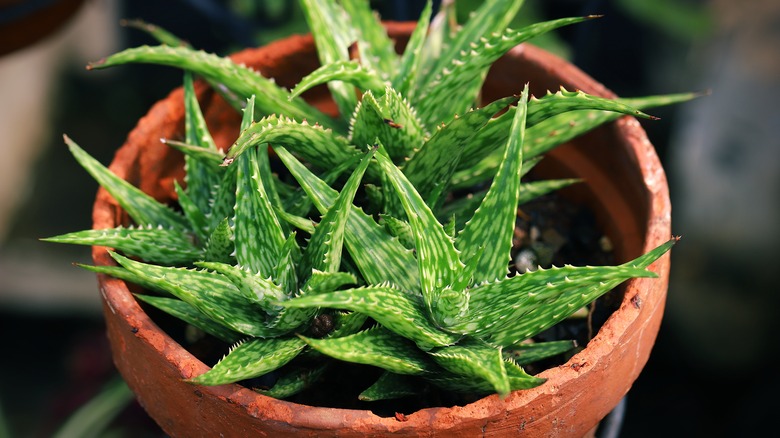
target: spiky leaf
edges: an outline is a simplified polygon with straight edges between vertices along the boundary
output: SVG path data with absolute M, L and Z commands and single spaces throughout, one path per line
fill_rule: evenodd
M 227 343 L 234 343 L 239 341 L 243 337 L 240 334 L 227 328 L 222 325 L 215 322 L 193 307 L 185 302 L 178 299 L 137 294 L 136 298 L 209 334 Z
M 459 344 L 435 349 L 429 352 L 435 362 L 452 373 L 460 376 L 464 376 L 487 381 L 502 398 L 507 396 L 512 388 L 505 368 L 501 349 L 475 340 L 469 340 Z

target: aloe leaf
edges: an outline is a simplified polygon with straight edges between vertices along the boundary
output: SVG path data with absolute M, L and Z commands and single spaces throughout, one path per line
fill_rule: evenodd
M 326 355 L 342 361 L 375 366 L 399 374 L 417 375 L 432 371 L 435 367 L 431 360 L 412 342 L 382 327 L 376 327 L 345 337 L 316 339 L 300 336 L 308 346 Z
M 205 332 L 227 343 L 234 343 L 242 339 L 242 335 L 227 328 L 219 324 L 208 318 L 202 313 L 186 302 L 177 299 L 137 294 L 134 296 L 140 300 Z
M 408 396 L 416 395 L 420 393 L 420 382 L 415 378 L 386 371 L 369 387 L 363 391 L 358 396 L 359 400 L 368 402 L 375 401 L 396 399 Z
M 202 251 L 193 244 L 192 236 L 177 230 L 147 227 L 118 227 L 113 229 L 85 230 L 43 239 L 41 240 L 49 242 L 96 246 L 108 246 L 148 261 L 168 265 L 185 265 L 199 259 L 202 255 Z
M 285 338 L 251 339 L 237 345 L 221 360 L 210 370 L 205 373 L 187 380 L 188 382 L 206 385 L 218 385 L 236 382 L 261 376 L 280 368 L 296 357 L 305 348 L 305 343 L 295 337 Z
M 278 218 L 283 221 L 298 229 L 302 230 L 309 234 L 313 234 L 315 230 L 316 223 L 311 219 L 307 217 L 303 217 L 294 215 L 287 212 L 281 209 L 275 208 L 275 212 Z
M 387 85 L 385 81 L 380 77 L 379 73 L 362 65 L 358 62 L 353 60 L 347 60 L 345 61 L 336 61 L 322 66 L 302 79 L 291 91 L 291 98 L 301 95 L 304 92 L 318 85 L 335 81 L 341 81 L 352 85 L 363 91 L 369 90 L 379 95 L 383 93 Z
M 288 118 L 273 115 L 265 117 L 245 130 L 230 149 L 224 161 L 225 166 L 229 164 L 246 150 L 261 144 L 270 143 L 283 146 L 321 168 L 329 169 L 337 166 L 361 153 L 347 139 L 329 129 L 325 129 L 318 125 L 311 125 L 305 121 L 300 123 Z
M 397 237 L 404 246 L 409 249 L 415 249 L 414 237 L 411 226 L 408 222 L 390 216 L 384 215 L 382 217 L 382 222 L 393 236 Z
M 195 159 L 192 155 L 185 154 L 185 180 L 188 194 L 201 211 L 208 211 L 213 188 L 220 182 L 220 169 L 217 163 Z M 185 137 L 186 143 L 215 153 L 219 152 L 209 131 L 199 105 L 194 88 L 192 73 L 185 70 L 184 75 Z
M 232 218 L 234 214 L 234 209 L 236 202 L 237 180 L 237 170 L 238 166 L 229 166 L 224 173 L 221 181 L 216 188 L 210 210 L 205 212 L 209 223 L 209 229 L 213 230 L 217 228 L 225 218 Z
M 353 205 L 346 226 L 345 245 L 366 281 L 370 283 L 380 283 L 391 279 L 395 285 L 405 290 L 416 291 L 420 288 L 417 265 L 412 252 L 403 247 L 399 241 L 391 235 L 371 217 Z M 321 213 L 328 211 L 336 201 L 338 193 L 310 171 L 284 148 L 278 146 L 275 150 L 278 156 L 298 182 Z
M 656 277 L 656 273 L 644 269 L 653 261 L 669 250 L 676 240 L 673 239 L 646 254 L 628 263 L 619 266 L 583 267 L 564 266 L 533 271 L 497 282 L 477 286 L 472 289 L 469 307 L 471 320 L 457 327 L 448 327 L 453 331 L 463 331 L 495 344 L 505 346 L 514 345 L 539 333 L 564 319 L 621 283 L 631 278 L 646 277 Z
M 457 251 L 451 238 L 447 235 L 442 226 L 436 219 L 433 213 L 412 184 L 396 166 L 386 157 L 381 153 L 376 155 L 377 161 L 386 174 L 390 182 L 396 190 L 411 225 L 416 247 L 422 294 L 425 305 L 436 322 L 446 319 L 454 315 L 440 314 L 436 308 L 449 308 L 449 304 L 440 306 L 439 300 L 442 290 L 450 287 L 457 292 L 462 291 L 466 285 L 457 283 L 460 272 L 466 268 L 461 262 Z
M 189 159 L 197 160 L 204 163 L 218 165 L 222 163 L 225 154 L 219 152 L 184 142 L 162 138 L 161 142 L 183 153 Z
M 458 230 L 462 230 L 465 226 L 468 219 L 471 218 L 476 210 L 483 201 L 487 191 L 480 191 L 461 198 L 456 199 L 442 207 L 436 215 L 441 221 L 445 218 L 454 217 L 455 221 L 454 227 Z M 518 206 L 542 196 L 583 181 L 580 179 L 570 178 L 572 179 L 566 179 L 546 180 L 522 183 L 520 187 L 520 196 L 518 200 Z
M 94 273 L 107 275 L 139 286 L 148 291 L 151 291 L 159 293 L 163 295 L 171 296 L 171 294 L 161 288 L 159 288 L 155 282 L 149 280 L 147 277 L 140 275 L 134 273 L 121 266 L 98 266 L 74 263 L 74 265 Z
M 544 359 L 568 352 L 577 347 L 576 342 L 565 340 L 557 341 L 531 343 L 525 343 L 505 348 L 503 350 L 504 357 L 511 359 L 519 365 L 529 364 Z
M 274 277 L 282 287 L 286 296 L 291 296 L 300 287 L 297 270 L 297 266 L 301 259 L 301 250 L 296 239 L 296 233 L 292 232 L 287 238 L 281 249 L 279 258 Z
M 559 145 L 590 131 L 599 126 L 622 117 L 623 113 L 618 112 L 595 110 L 579 110 L 569 112 L 552 117 L 541 122 L 529 129 L 528 136 L 530 140 L 527 145 L 527 155 L 532 156 L 540 155 Z M 617 101 L 631 108 L 641 110 L 689 101 L 702 95 L 701 93 L 682 93 L 678 94 L 661 95 L 632 98 L 616 98 Z
M 122 266 L 137 275 L 144 277 L 145 282 L 153 283 L 155 287 L 166 291 L 192 306 L 214 321 L 240 333 L 261 337 L 277 335 L 279 331 L 266 328 L 262 323 L 263 311 L 247 298 L 225 277 L 219 274 L 202 270 L 156 266 L 134 261 L 110 251 L 111 256 Z
M 280 304 L 286 307 L 326 307 L 353 311 L 366 314 L 383 326 L 404 337 L 413 341 L 423 350 L 428 350 L 433 347 L 453 344 L 458 340 L 459 336 L 442 331 L 430 322 L 425 315 L 423 304 L 418 297 L 390 286 L 370 286 L 368 287 L 350 289 L 323 294 L 308 295 L 292 299 Z
M 327 116 L 309 105 L 301 99 L 289 99 L 289 92 L 279 86 L 271 79 L 266 78 L 247 67 L 241 66 L 229 59 L 217 55 L 182 47 L 158 46 L 153 47 L 143 46 L 124 50 L 97 62 L 88 64 L 88 69 L 101 69 L 131 63 L 147 63 L 163 65 L 189 70 L 209 80 L 223 85 L 244 99 L 256 94 L 256 109 L 262 114 L 284 114 L 291 118 L 316 120 L 331 128 L 337 128 L 337 124 Z
M 250 268 L 255 272 L 266 278 L 271 277 L 274 273 L 279 254 L 285 240 L 281 226 L 268 197 L 261 178 L 257 155 L 268 152 L 264 149 L 261 153 L 255 147 L 239 158 L 237 174 L 238 186 L 236 193 L 236 201 L 234 222 L 233 227 L 236 258 L 239 264 Z
M 203 260 L 206 261 L 228 263 L 232 264 L 236 261 L 232 255 L 234 252 L 233 235 L 233 231 L 226 217 L 217 225 L 209 236 L 204 247 L 204 255 Z
M 450 181 L 450 190 L 471 189 L 478 185 L 494 178 L 502 160 L 504 155 L 504 148 L 497 148 L 490 154 L 473 166 L 455 172 Z M 525 176 L 534 167 L 541 161 L 542 157 L 536 157 L 523 160 L 521 172 L 521 177 Z M 524 146 L 524 156 L 526 149 Z
M 276 314 L 279 310 L 279 306 L 274 303 L 285 298 L 285 294 L 283 288 L 272 281 L 268 278 L 264 278 L 239 266 L 235 266 L 222 263 L 210 262 L 197 262 L 196 266 L 213 271 L 223 275 L 232 282 L 241 293 L 249 300 L 255 303 L 268 314 Z
M 290 397 L 307 389 L 317 382 L 327 369 L 329 365 L 329 363 L 311 366 L 299 366 L 290 368 L 285 367 L 284 371 L 278 370 L 283 373 L 270 389 L 253 388 L 253 390 L 261 394 L 278 399 L 282 399 Z
M 510 260 L 514 229 L 516 224 L 517 210 L 521 189 L 520 178 L 523 158 L 522 153 L 525 133 L 528 93 L 529 93 L 527 84 L 517 105 L 504 156 L 497 173 L 482 203 L 455 241 L 456 248 L 461 251 L 461 259 L 474 271 L 473 283 L 481 283 L 506 277 Z
M 444 17 L 441 21 L 441 30 L 435 29 L 435 32 L 439 32 L 438 39 L 442 39 L 440 53 L 434 58 L 435 62 L 429 73 L 420 84 L 420 89 L 426 89 L 429 82 L 463 51 L 473 49 L 472 44 L 494 33 L 504 31 L 517 14 L 525 0 L 485 0 L 464 25 L 459 27 L 456 23 L 452 23 Z M 443 14 L 452 14 L 450 20 L 454 21 L 456 16 L 455 11 L 455 4 L 447 5 L 445 0 L 443 8 Z M 452 30 L 454 34 L 450 39 L 446 33 Z M 436 41 L 431 41 L 430 44 L 436 44 Z M 437 33 L 433 33 L 435 38 Z
M 487 381 L 502 398 L 506 397 L 512 389 L 504 363 L 501 349 L 476 340 L 468 340 L 458 344 L 434 349 L 428 352 L 437 364 L 454 374 Z
M 304 253 L 303 262 L 304 276 L 308 275 L 308 269 L 314 269 L 329 272 L 337 272 L 340 267 L 342 250 L 347 220 L 348 220 L 353 200 L 356 194 L 363 176 L 375 151 L 371 150 L 364 158 L 349 178 L 332 207 L 325 213 L 315 230 Z
M 479 44 L 461 52 L 425 87 L 426 93 L 413 103 L 423 117 L 423 122 L 429 126 L 443 122 L 448 122 L 452 112 L 462 113 L 474 104 L 487 71 L 494 62 L 513 47 L 529 39 L 560 27 L 584 21 L 589 17 L 573 17 L 533 24 L 519 30 L 508 29 L 501 33 L 496 33 L 484 39 L 480 40 Z
M 350 335 L 356 333 L 362 329 L 369 317 L 363 313 L 355 312 L 333 311 L 335 312 L 330 313 L 334 321 L 334 328 L 327 335 L 327 337 L 340 337 Z
M 444 389 L 456 392 L 476 394 L 487 394 L 494 393 L 495 389 L 488 381 L 480 379 L 476 379 L 471 376 L 466 376 L 449 373 L 440 373 L 442 374 L 431 376 L 426 376 L 426 379 Z M 540 385 L 547 380 L 527 374 L 521 367 L 510 360 L 504 360 L 504 367 L 506 370 L 510 388 L 512 391 L 516 390 L 529 389 Z
M 351 124 L 350 135 L 351 142 L 360 147 L 374 144 L 376 139 L 385 146 L 388 153 L 395 161 L 410 156 L 412 152 L 420 148 L 424 142 L 425 134 L 413 108 L 393 89 L 388 88 L 384 91 L 384 95 L 377 100 L 372 92 L 366 92 L 357 107 Z
M 453 39 L 457 31 L 460 27 L 457 19 L 456 4 L 456 0 L 442 0 L 439 5 L 438 11 L 430 22 L 420 56 L 420 68 L 417 74 L 419 78 L 416 83 L 424 82 L 430 73 L 435 64 L 440 58 L 445 49 L 450 46 Z M 421 89 L 424 88 L 416 84 L 415 88 Z M 411 94 L 415 94 L 414 89 Z
M 208 220 L 203 212 L 195 203 L 187 193 L 186 190 L 181 187 L 178 181 L 174 181 L 174 187 L 178 200 L 179 206 L 180 206 L 185 217 L 189 223 L 191 228 L 197 236 L 199 242 L 204 242 L 207 240 L 208 226 Z
M 64 140 L 73 155 L 79 163 L 98 183 L 102 187 L 108 191 L 111 195 L 136 223 L 143 226 L 157 226 L 187 232 L 189 228 L 186 219 L 128 182 L 120 178 L 92 157 L 68 137 L 64 135 Z
M 341 5 L 350 17 L 350 22 L 355 31 L 359 44 L 361 62 L 387 77 L 395 77 L 398 69 L 398 57 L 395 51 L 394 43 L 388 36 L 377 14 L 373 12 L 368 2 L 361 0 L 342 0 Z
M 431 18 L 432 6 L 431 0 L 426 0 L 426 2 L 415 29 L 412 33 L 403 54 L 401 58 L 400 67 L 397 75 L 393 76 L 392 87 L 408 99 L 414 99 L 415 87 L 418 80 L 423 61 L 422 57 L 423 49 L 426 44 L 426 37 Z
M 326 65 L 338 61 L 345 61 L 349 59 L 348 49 L 358 38 L 352 26 L 346 26 L 350 19 L 342 7 L 335 0 L 299 0 L 307 23 L 315 42 L 319 58 L 322 65 Z M 353 88 L 348 84 L 336 81 L 327 83 L 332 95 L 342 115 L 351 114 L 358 102 Z M 289 113 L 281 112 L 281 114 L 289 115 Z
M 440 193 L 446 188 L 451 177 L 457 167 L 463 149 L 480 129 L 498 112 L 516 101 L 517 97 L 512 96 L 497 100 L 479 109 L 468 111 L 464 115 L 457 117 L 448 124 L 438 130 L 411 158 L 403 167 L 403 172 L 424 199 L 431 205 L 435 204 L 434 194 Z

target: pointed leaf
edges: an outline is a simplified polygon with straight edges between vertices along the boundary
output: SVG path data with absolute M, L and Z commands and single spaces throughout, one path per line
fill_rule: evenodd
M 413 108 L 409 106 L 408 102 L 392 89 L 388 88 L 382 97 L 377 100 L 372 92 L 366 92 L 357 108 L 351 125 L 350 138 L 353 144 L 361 148 L 366 146 L 375 144 L 375 138 L 384 145 L 391 157 L 395 160 L 407 157 L 422 146 L 424 139 L 424 132 Z
M 381 327 L 376 327 L 345 337 L 317 339 L 301 337 L 310 347 L 326 355 L 343 361 L 374 366 L 399 374 L 419 375 L 430 371 L 436 368 L 428 357 L 410 341 L 391 332 Z
M 299 339 L 291 337 L 285 338 L 251 339 L 236 346 L 220 361 L 210 370 L 205 373 L 187 380 L 188 382 L 206 385 L 218 385 L 237 382 L 243 380 L 258 377 L 280 368 L 296 357 L 306 345 Z
M 511 390 L 511 385 L 509 381 L 502 354 L 501 349 L 475 340 L 469 340 L 456 345 L 433 349 L 429 353 L 436 363 L 454 374 L 487 381 L 498 394 L 503 398 L 507 396 Z
M 432 4 L 431 0 L 427 0 L 416 26 L 412 33 L 402 56 L 399 72 L 393 78 L 392 88 L 398 90 L 399 93 L 409 99 L 414 99 L 415 87 L 419 78 L 421 66 L 423 62 L 422 57 L 423 49 L 427 42 L 426 38 L 431 17 L 432 8 Z
M 361 62 L 366 64 L 387 77 L 394 77 L 398 68 L 398 60 L 393 41 L 389 38 L 379 17 L 371 8 L 368 2 L 361 0 L 342 0 L 341 4 L 350 17 L 350 22 L 355 31 L 359 44 Z
M 420 383 L 417 379 L 407 376 L 386 371 L 368 388 L 359 394 L 358 399 L 362 401 L 374 401 L 396 399 L 408 396 L 416 395 L 420 393 Z
M 188 225 L 186 219 L 128 182 L 120 178 L 92 157 L 68 137 L 64 136 L 65 141 L 73 155 L 82 167 L 90 173 L 100 186 L 107 190 L 118 203 L 138 225 L 151 225 L 183 231 L 188 231 Z
M 208 262 L 197 262 L 196 266 L 213 271 L 223 275 L 250 301 L 254 302 L 268 314 L 274 314 L 279 311 L 279 307 L 275 303 L 286 298 L 282 287 L 276 284 L 268 278 L 264 278 L 241 267 L 222 263 Z
M 460 336 L 441 331 L 426 318 L 423 305 L 419 298 L 389 286 L 373 286 L 339 291 L 325 294 L 309 295 L 297 298 L 281 303 L 284 307 L 326 307 L 349 310 L 366 314 L 385 327 L 397 334 L 413 341 L 423 350 L 428 350 L 433 347 L 453 344 Z
M 235 258 L 230 255 L 234 253 L 233 234 L 232 229 L 226 217 L 214 230 L 208 239 L 205 245 L 205 253 L 203 259 L 205 261 L 228 263 L 232 264 Z
M 179 205 L 181 208 L 184 215 L 198 239 L 199 243 L 205 242 L 208 238 L 208 220 L 203 212 L 187 193 L 187 191 L 181 187 L 178 181 L 174 181 L 174 187 L 178 200 Z
M 520 178 L 523 158 L 522 153 L 524 139 L 528 93 L 527 83 L 518 102 L 503 159 L 486 195 L 476 212 L 455 241 L 455 245 L 461 252 L 461 258 L 471 269 L 474 273 L 473 283 L 492 281 L 506 277 L 510 260 L 517 215 L 517 209 L 521 189 Z
M 292 369 L 285 368 L 283 373 L 270 389 L 263 389 L 253 388 L 256 392 L 273 398 L 282 399 L 290 397 L 302 391 L 307 389 L 317 382 L 329 366 L 327 363 L 318 365 L 293 367 Z
M 134 296 L 140 300 L 205 332 L 227 343 L 234 343 L 239 341 L 243 337 L 238 333 L 233 331 L 213 321 L 192 306 L 183 301 L 176 299 L 137 294 Z
M 345 60 L 343 61 L 335 61 L 320 67 L 316 70 L 303 78 L 291 91 L 291 98 L 301 95 L 304 92 L 318 85 L 335 81 L 342 81 L 352 85 L 362 91 L 371 91 L 379 95 L 383 93 L 387 84 L 379 75 L 375 70 L 366 67 L 358 62 L 353 60 Z
M 541 342 L 531 343 L 525 343 L 505 348 L 503 352 L 505 358 L 509 358 L 520 365 L 524 365 L 565 353 L 574 349 L 578 344 L 573 341 L 564 340 L 560 341 Z
M 202 254 L 201 250 L 194 245 L 192 236 L 177 230 L 147 227 L 132 227 L 128 228 L 119 227 L 111 229 L 94 229 L 80 231 L 43 239 L 43 241 L 61 243 L 96 246 L 107 246 L 138 257 L 150 262 L 154 262 L 166 265 L 185 265 L 199 259 Z

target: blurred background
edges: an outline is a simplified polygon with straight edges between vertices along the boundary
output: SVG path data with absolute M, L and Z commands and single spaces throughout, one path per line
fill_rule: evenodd
M 780 260 L 780 74 L 780 1 L 764 0 L 527 0 L 515 24 L 574 15 L 604 14 L 603 18 L 560 30 L 552 36 L 533 41 L 566 58 L 621 96 L 712 90 L 711 95 L 684 104 L 652 111 L 661 121 L 642 122 L 668 173 L 673 206 L 673 232 L 684 237 L 674 250 L 667 309 L 653 355 L 625 400 L 620 436 L 754 436 L 765 429 L 780 382 L 772 361 L 777 352 L 779 288 L 770 281 Z M 37 239 L 91 227 L 91 207 L 97 186 L 68 153 L 61 136 L 64 132 L 106 165 L 140 116 L 181 82 L 181 73 L 171 68 L 137 65 L 86 73 L 84 65 L 119 50 L 154 41 L 139 31 L 119 26 L 120 18 L 139 18 L 164 27 L 203 50 L 225 54 L 307 29 L 295 1 L 181 0 L 162 2 L 147 0 L 0 0 L 0 315 L 0 334 L 4 351 L 0 371 L 0 437 L 48 437 L 61 430 L 68 420 L 99 393 L 107 423 L 98 436 L 165 436 L 117 382 L 104 333 L 95 275 L 71 266 L 73 262 L 91 263 L 89 248 L 41 243 Z M 386 20 L 417 20 L 422 1 L 371 1 Z M 458 1 L 462 14 L 477 5 L 478 1 Z

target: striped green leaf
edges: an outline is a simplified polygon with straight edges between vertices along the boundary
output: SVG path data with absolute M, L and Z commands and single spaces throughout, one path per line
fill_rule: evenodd
M 399 60 L 395 50 L 394 43 L 388 36 L 382 24 L 379 16 L 371 10 L 369 3 L 362 0 L 341 0 L 341 5 L 348 14 L 356 35 L 359 46 L 360 61 L 380 73 L 386 78 L 395 77 L 397 73 Z
M 208 240 L 208 220 L 205 214 L 188 194 L 186 190 L 182 188 L 178 181 L 174 181 L 174 187 L 178 200 L 179 205 L 192 230 L 197 237 L 199 245 Z
M 525 133 L 528 93 L 528 85 L 526 85 L 516 109 L 503 159 L 486 195 L 479 207 L 455 241 L 455 246 L 461 253 L 461 258 L 474 273 L 473 284 L 505 278 L 507 276 L 517 215 L 517 208 L 521 192 L 520 178 L 523 158 L 522 153 Z
M 278 85 L 271 79 L 266 78 L 250 68 L 236 64 L 231 59 L 184 47 L 157 46 L 153 47 L 142 46 L 124 50 L 95 63 L 89 64 L 88 69 L 101 69 L 131 63 L 149 63 L 175 67 L 190 71 L 218 84 L 222 84 L 243 99 L 256 95 L 255 109 L 261 114 L 281 114 L 300 120 L 316 120 L 330 128 L 337 128 L 337 123 L 299 98 L 290 100 L 288 91 Z
M 471 142 L 472 137 L 498 112 L 516 101 L 517 97 L 513 96 L 497 100 L 479 109 L 469 111 L 442 127 L 404 164 L 403 171 L 406 176 L 429 205 L 435 205 L 439 195 L 448 187 L 449 181 L 456 169 L 462 153 L 467 144 Z
M 205 244 L 203 261 L 207 261 L 233 264 L 235 261 L 234 254 L 233 231 L 226 217 L 217 226 L 208 238 Z
M 326 355 L 342 361 L 375 366 L 397 374 L 417 375 L 432 371 L 435 367 L 430 359 L 412 342 L 382 327 L 376 327 L 348 336 L 333 338 L 314 339 L 300 336 L 308 346 Z
M 423 49 L 428 42 L 425 37 L 428 33 L 432 8 L 432 4 L 431 0 L 427 0 L 415 29 L 412 33 L 403 54 L 401 58 L 399 72 L 392 79 L 392 88 L 396 90 L 408 99 L 414 99 L 415 87 L 418 82 L 421 68 L 424 61 L 422 57 Z
M 487 381 L 495 392 L 503 398 L 507 396 L 512 389 L 504 363 L 501 349 L 476 340 L 467 340 L 458 344 L 434 349 L 428 352 L 437 364 L 456 375 Z
M 349 48 L 358 38 L 354 28 L 345 24 L 350 22 L 350 18 L 341 6 L 334 0 L 300 0 L 302 9 L 309 28 L 316 44 L 318 57 L 323 66 L 335 62 L 349 60 Z M 329 88 L 342 116 L 345 116 L 352 113 L 357 103 L 357 98 L 353 88 L 348 84 L 339 81 L 327 83 Z M 286 111 L 280 113 L 289 115 Z
M 260 174 L 258 154 L 268 153 L 264 148 L 262 152 L 254 148 L 238 158 L 237 183 L 235 213 L 233 224 L 234 244 L 239 265 L 246 267 L 266 278 L 270 277 L 274 274 L 280 252 L 285 240 L 282 228 L 269 199 Z
M 205 332 L 227 343 L 235 343 L 242 339 L 242 335 L 223 326 L 215 322 L 189 304 L 178 299 L 145 295 L 139 294 L 135 294 L 136 298 Z
M 92 157 L 68 137 L 64 135 L 64 140 L 73 155 L 79 163 L 98 183 L 102 187 L 108 191 L 111 195 L 137 224 L 143 226 L 160 226 L 164 228 L 188 232 L 189 228 L 186 219 L 128 182 L 120 178 Z
M 268 314 L 276 314 L 280 309 L 276 303 L 286 298 L 283 287 L 279 286 L 270 280 L 239 266 L 235 266 L 222 263 L 210 262 L 197 262 L 196 266 L 216 272 L 223 275 L 250 301 L 254 302 Z
M 320 168 L 329 169 L 338 166 L 361 152 L 356 148 L 345 138 L 329 129 L 325 129 L 318 125 L 312 125 L 305 121 L 299 123 L 289 118 L 272 115 L 265 117 L 245 130 L 230 149 L 223 164 L 228 165 L 237 157 L 249 149 L 261 144 L 270 143 L 283 146 Z
M 352 85 L 363 91 L 372 91 L 378 95 L 382 94 L 387 86 L 386 82 L 382 79 L 377 71 L 367 67 L 356 61 L 352 60 L 346 60 L 344 61 L 336 61 L 322 66 L 302 79 L 291 91 L 291 98 L 297 97 L 306 91 L 318 85 L 335 81 L 341 81 Z
M 502 349 L 505 358 L 511 359 L 519 365 L 523 365 L 532 363 L 568 352 L 576 348 L 577 342 L 566 340 L 559 341 L 542 342 L 528 343 L 523 343 Z
M 105 246 L 117 249 L 127 254 L 139 257 L 149 262 L 153 262 L 165 265 L 188 265 L 202 256 L 202 251 L 193 244 L 193 237 L 178 230 L 165 229 L 160 227 L 132 227 L 126 228 L 121 226 L 113 229 L 95 229 L 79 231 L 43 239 L 42 240 L 49 242 L 96 246 Z
M 405 375 L 398 374 L 387 371 L 386 370 L 373 384 L 358 395 L 358 399 L 362 401 L 375 401 L 396 399 L 419 394 L 421 390 L 419 379 Z
M 436 346 L 451 345 L 458 340 L 460 336 L 441 331 L 427 319 L 425 307 L 419 297 L 389 286 L 369 286 L 316 295 L 309 295 L 292 299 L 281 304 L 287 307 L 326 307 L 363 313 L 369 316 L 386 328 L 404 337 L 413 341 L 423 350 L 428 350 Z
M 294 337 L 285 338 L 251 339 L 237 345 L 231 349 L 229 353 L 210 370 L 205 373 L 187 380 L 188 382 L 211 386 L 232 383 L 261 376 L 280 368 L 296 357 L 306 347 L 304 342 Z
M 482 39 L 476 44 L 457 54 L 448 65 L 444 67 L 425 88 L 426 93 L 414 103 L 426 125 L 430 126 L 449 121 L 453 113 L 463 113 L 475 103 L 487 70 L 499 58 L 515 46 L 532 38 L 560 27 L 581 22 L 589 17 L 573 17 L 532 24 L 520 30 L 507 29 Z
M 423 300 L 428 311 L 437 323 L 454 316 L 447 313 L 440 313 L 440 310 L 450 309 L 450 303 L 440 302 L 444 288 L 452 288 L 456 293 L 464 291 L 466 284 L 459 283 L 459 275 L 465 269 L 452 240 L 435 217 L 433 213 L 412 184 L 390 160 L 380 152 L 376 157 L 378 162 L 396 191 L 406 213 L 413 232 L 417 256 Z M 458 300 L 461 309 L 467 303 L 463 300 Z M 457 294 L 447 296 L 457 301 Z
M 376 138 L 384 145 L 389 155 L 395 160 L 402 160 L 421 147 L 424 141 L 425 135 L 422 127 L 413 108 L 393 89 L 387 88 L 381 97 L 377 98 L 370 91 L 365 93 L 357 108 L 351 124 L 350 139 L 355 146 L 362 147 L 375 144 Z
M 74 263 L 74 265 L 94 273 L 106 275 L 137 285 L 148 291 L 159 293 L 160 295 L 171 296 L 171 294 L 159 287 L 155 282 L 151 281 L 145 276 L 134 273 L 121 266 L 98 266 Z
M 406 248 L 371 217 L 353 205 L 346 226 L 345 244 L 352 258 L 367 282 L 376 284 L 388 281 L 405 290 L 418 292 L 420 288 L 417 264 L 411 251 Z M 339 193 L 330 187 L 290 154 L 286 149 L 279 147 L 274 149 L 278 156 L 296 179 L 317 208 L 322 213 L 328 211 L 336 201 Z
M 309 388 L 316 383 L 328 368 L 330 363 L 308 366 L 293 366 L 290 364 L 279 371 L 281 375 L 271 388 L 267 389 L 253 388 L 256 392 L 273 398 L 282 399 L 290 397 L 303 391 Z
M 441 373 L 437 375 L 427 377 L 425 378 L 440 387 L 454 392 L 476 394 L 486 394 L 494 393 L 495 389 L 487 380 L 477 379 L 471 376 L 458 375 L 453 373 Z M 512 391 L 516 390 L 529 389 L 540 385 L 547 380 L 527 374 L 521 367 L 510 360 L 504 360 L 504 367 L 506 370 L 510 388 Z
M 327 272 L 336 272 L 340 269 L 343 244 L 347 221 L 349 217 L 353 200 L 358 189 L 362 178 L 374 154 L 373 150 L 366 155 L 345 184 L 332 207 L 324 214 L 309 242 L 302 260 L 304 281 L 309 269 Z
M 145 282 L 153 283 L 156 288 L 164 290 L 192 306 L 214 321 L 237 332 L 253 336 L 264 337 L 278 335 L 280 331 L 267 329 L 263 324 L 264 314 L 262 310 L 240 292 L 227 278 L 217 273 L 201 270 L 157 266 L 134 261 L 112 252 L 111 256 L 122 266 L 134 274 L 143 277 Z

